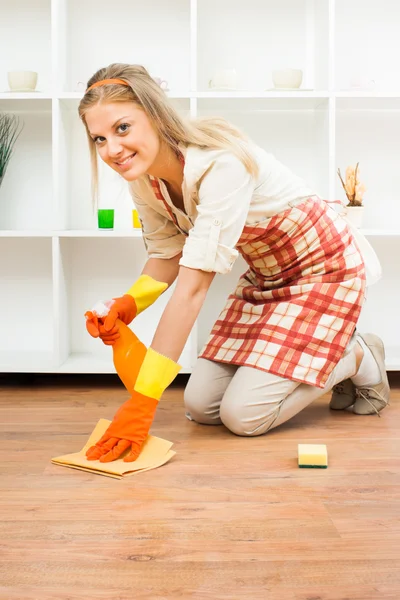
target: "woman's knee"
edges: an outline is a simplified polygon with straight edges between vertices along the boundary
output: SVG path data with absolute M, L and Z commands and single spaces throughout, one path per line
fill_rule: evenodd
M 188 417 L 200 423 L 207 424 L 221 424 L 219 412 L 221 401 L 225 391 L 234 373 L 231 365 L 225 365 L 204 359 L 198 359 L 194 369 L 189 379 L 184 392 L 184 403 Z
M 220 417 L 222 422 L 227 429 L 236 435 L 247 437 L 252 437 L 264 434 L 268 431 L 279 413 L 279 407 L 282 399 L 278 397 L 276 402 L 261 407 L 257 410 L 245 403 L 242 398 L 230 398 L 227 392 L 222 401 L 220 408 Z
M 208 423 L 210 420 L 210 415 L 208 414 L 209 405 L 203 384 L 195 378 L 193 378 L 193 373 L 187 383 L 184 393 L 184 403 L 187 415 L 190 419 L 200 423 Z
M 223 424 L 234 434 L 247 437 L 261 435 L 267 433 L 273 425 L 279 415 L 281 407 L 288 395 L 297 384 L 268 373 L 248 367 L 240 367 L 225 393 L 220 406 L 220 417 Z

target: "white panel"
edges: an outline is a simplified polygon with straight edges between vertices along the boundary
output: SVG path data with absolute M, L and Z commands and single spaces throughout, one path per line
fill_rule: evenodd
M 14 353 L 16 357 L 19 352 L 31 353 L 52 352 L 53 346 L 52 262 L 51 239 L 11 239 L 1 238 L 0 243 L 0 279 L 1 283 L 0 304 L 0 314 L 4 317 L 2 321 L 2 333 L 0 341 L 0 351 L 7 353 Z
M 52 59 L 53 81 L 53 89 L 58 91 L 65 89 L 67 84 L 66 80 L 67 76 L 67 63 L 66 52 L 67 46 L 66 42 L 67 28 L 67 4 L 68 0 L 51 0 L 51 9 L 52 13 L 51 17 L 52 27 Z
M 198 62 L 197 45 L 197 33 L 198 11 L 198 4 L 197 0 L 190 0 L 190 68 L 190 90 L 197 90 L 197 66 Z
M 330 36 L 329 28 L 330 24 L 329 14 L 330 4 L 330 0 L 309 0 L 309 11 L 313 9 L 314 44 L 313 48 L 314 52 L 312 59 L 314 61 L 315 79 L 315 87 L 318 89 L 329 89 L 329 84 Z
M 70 317 L 68 308 L 69 302 L 68 278 L 69 274 L 67 270 L 70 266 L 66 256 L 61 251 L 61 245 L 60 238 L 54 237 L 52 241 L 53 263 L 53 294 L 54 328 L 53 334 L 54 338 L 55 362 L 56 366 L 62 364 L 68 356 L 70 344 Z

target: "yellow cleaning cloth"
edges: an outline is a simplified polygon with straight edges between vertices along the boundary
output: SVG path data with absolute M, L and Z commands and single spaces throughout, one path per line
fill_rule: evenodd
M 102 463 L 98 460 L 89 462 L 86 458 L 86 452 L 88 448 L 94 445 L 104 434 L 111 422 L 105 419 L 100 419 L 85 445 L 79 452 L 56 457 L 50 460 L 55 464 L 119 479 L 140 471 L 141 472 L 159 467 L 169 461 L 176 453 L 171 450 L 173 443 L 158 437 L 149 435 L 144 443 L 139 457 L 133 462 L 124 462 L 123 458 L 129 451 L 129 449 L 118 459 L 112 462 L 106 463 Z

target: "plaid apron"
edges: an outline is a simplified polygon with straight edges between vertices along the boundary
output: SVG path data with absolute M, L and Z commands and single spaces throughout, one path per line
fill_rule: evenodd
M 323 388 L 330 373 L 340 359 L 354 331 L 363 304 L 365 287 L 365 271 L 362 257 L 346 222 L 324 201 L 318 198 L 310 198 L 266 220 L 253 225 L 246 225 L 236 247 L 247 263 L 249 268 L 240 278 L 235 290 L 229 297 L 213 328 L 207 341 L 199 356 L 209 360 L 252 367 L 295 381 Z

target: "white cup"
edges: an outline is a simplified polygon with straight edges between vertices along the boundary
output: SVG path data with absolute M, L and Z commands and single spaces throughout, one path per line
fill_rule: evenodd
M 238 84 L 238 75 L 236 70 L 232 68 L 222 69 L 216 71 L 213 76 L 209 81 L 209 88 L 228 89 L 236 89 Z
M 80 92 L 84 92 L 86 89 L 86 84 L 82 81 L 76 81 L 74 86 L 73 91 Z
M 375 80 L 369 79 L 368 78 L 368 77 L 357 75 L 351 78 L 350 85 L 350 89 L 355 90 L 360 90 L 371 91 L 375 89 L 376 85 L 376 84 Z
M 161 89 L 165 91 L 169 91 L 168 85 L 168 81 L 165 80 L 159 77 L 153 77 L 154 81 L 158 84 Z
M 302 82 L 303 74 L 302 70 L 298 69 L 292 69 L 288 68 L 286 69 L 274 70 L 272 73 L 272 80 L 275 87 L 280 89 L 285 88 L 299 88 Z
M 31 71 L 12 71 L 7 73 L 8 80 L 9 86 L 11 91 L 25 90 L 29 90 L 34 91 L 37 83 L 38 73 Z

